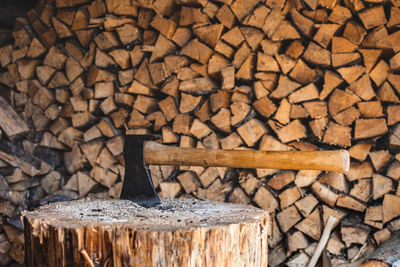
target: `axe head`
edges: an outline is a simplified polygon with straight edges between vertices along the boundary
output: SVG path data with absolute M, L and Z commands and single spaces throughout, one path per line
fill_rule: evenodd
M 144 159 L 144 142 L 157 139 L 157 137 L 153 135 L 126 135 L 125 139 L 124 150 L 125 174 L 120 198 L 130 200 L 144 207 L 151 207 L 161 204 L 160 200 L 157 195 L 151 178 L 148 169 L 145 164 Z

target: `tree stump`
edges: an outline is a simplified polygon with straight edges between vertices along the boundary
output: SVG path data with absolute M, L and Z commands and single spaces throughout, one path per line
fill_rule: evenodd
M 98 200 L 85 199 L 75 201 L 54 203 L 41 207 L 34 211 L 23 213 L 22 218 L 24 226 L 26 246 L 25 266 L 268 266 L 268 241 L 269 217 L 266 211 L 250 206 L 189 199 L 162 199 L 162 204 L 152 208 L 145 208 L 126 200 Z

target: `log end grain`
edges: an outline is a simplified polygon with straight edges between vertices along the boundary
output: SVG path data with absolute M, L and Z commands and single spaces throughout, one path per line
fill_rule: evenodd
M 250 206 L 189 199 L 162 199 L 162 204 L 152 208 L 145 208 L 126 200 L 99 200 L 83 199 L 81 200 L 49 204 L 31 212 L 24 212 L 22 216 L 25 230 L 26 244 L 26 266 L 41 266 L 45 264 L 58 267 L 60 263 L 71 264 L 75 266 L 92 261 L 103 262 L 109 261 L 116 266 L 132 265 L 137 266 L 155 266 L 159 262 L 164 262 L 166 266 L 174 263 L 179 265 L 194 266 L 206 264 L 211 265 L 224 263 L 228 266 L 267 266 L 268 250 L 267 238 L 269 223 L 268 212 Z

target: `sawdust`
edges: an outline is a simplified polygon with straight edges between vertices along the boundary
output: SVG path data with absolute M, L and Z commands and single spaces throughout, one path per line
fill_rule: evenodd
M 128 200 L 102 200 L 84 199 L 73 201 L 52 203 L 41 207 L 34 211 L 23 213 L 29 218 L 33 218 L 41 220 L 54 227 L 73 228 L 90 225 L 100 225 L 106 228 L 108 224 L 111 228 L 122 227 L 135 228 L 136 230 L 153 231 L 158 231 L 163 230 L 167 231 L 197 227 L 211 227 L 226 224 L 254 221 L 259 221 L 260 218 L 267 216 L 267 212 L 257 208 L 243 205 L 191 199 L 184 199 L 161 199 L 161 205 L 150 208 L 144 208 Z

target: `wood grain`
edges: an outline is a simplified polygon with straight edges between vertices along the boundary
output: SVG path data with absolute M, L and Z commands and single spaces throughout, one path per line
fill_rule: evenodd
M 350 163 L 348 152 L 344 150 L 332 151 L 271 151 L 249 150 L 222 150 L 183 148 L 162 145 L 151 141 L 147 141 L 144 146 L 144 157 L 147 164 L 173 165 L 192 166 L 207 166 L 224 167 L 247 168 L 293 169 L 319 170 L 323 170 L 339 172 L 348 172 Z

